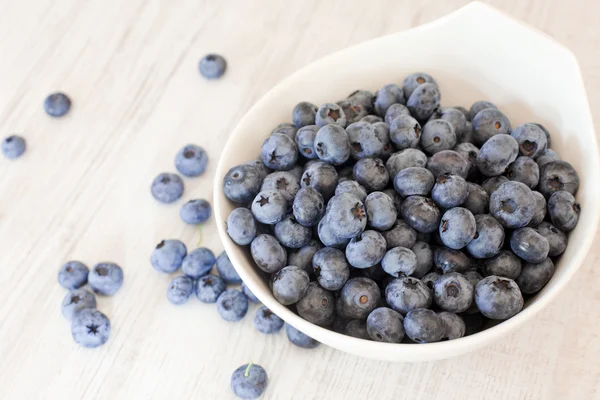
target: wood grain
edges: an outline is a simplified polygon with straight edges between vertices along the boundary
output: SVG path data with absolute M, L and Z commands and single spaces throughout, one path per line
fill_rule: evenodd
M 599 399 L 600 377 L 598 327 L 600 308 L 598 250 L 593 251 L 566 290 L 529 326 L 489 348 L 456 359 L 422 364 L 391 364 L 360 359 L 325 347 L 306 352 L 289 344 L 283 333 L 265 337 L 253 328 L 251 316 L 236 324 L 222 322 L 214 307 L 194 301 L 182 307 L 170 306 L 164 295 L 169 278 L 155 273 L 148 263 L 153 246 L 163 238 L 181 238 L 190 247 L 196 246 L 198 231 L 179 222 L 178 206 L 160 206 L 149 196 L 149 185 L 156 173 L 173 170 L 173 154 L 187 141 L 206 147 L 212 159 L 207 173 L 199 179 L 187 179 L 184 199 L 213 197 L 211 183 L 220 151 L 237 121 L 262 94 L 290 73 L 323 56 L 353 44 L 433 20 L 467 3 L 463 1 L 245 1 L 152 0 L 100 1 L 1 0 L 0 23 L 0 136 L 19 133 L 26 137 L 29 148 L 24 158 L 13 162 L 0 158 L 0 399 L 231 399 L 229 376 L 236 367 L 251 360 L 265 366 L 271 380 L 264 399 Z M 126 284 L 115 297 L 99 299 L 99 308 L 111 318 L 114 333 L 105 347 L 90 351 L 74 345 L 59 306 L 65 291 L 55 282 L 59 265 L 72 258 L 91 264 L 108 259 L 124 266 Z M 593 1 L 498 0 L 490 3 L 538 28 L 572 49 L 580 61 L 595 120 L 600 121 L 600 3 Z M 200 56 L 212 51 L 224 54 L 230 64 L 226 76 L 216 83 L 200 79 L 196 66 Z M 53 120 L 43 113 L 43 98 L 54 89 L 70 94 L 75 105 L 67 117 Z M 205 226 L 203 244 L 218 252 L 222 250 L 213 222 Z

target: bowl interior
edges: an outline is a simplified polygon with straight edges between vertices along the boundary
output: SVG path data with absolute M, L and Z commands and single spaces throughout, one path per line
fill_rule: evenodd
M 548 303 L 565 284 L 582 262 L 594 236 L 599 216 L 594 203 L 598 196 L 599 171 L 596 141 L 586 96 L 577 62 L 570 52 L 547 37 L 478 2 L 430 24 L 408 31 L 367 42 L 331 55 L 302 69 L 276 86 L 247 113 L 232 134 L 220 159 L 215 186 L 215 215 L 222 240 L 232 262 L 242 277 L 263 303 L 289 323 L 318 340 L 336 348 L 366 357 L 402 361 L 417 361 L 448 357 L 478 348 L 511 331 Z M 258 158 L 263 141 L 277 124 L 291 121 L 291 110 L 299 101 L 309 101 L 316 104 L 341 100 L 358 88 L 374 91 L 387 83 L 401 83 L 405 76 L 416 71 L 424 71 L 435 77 L 440 87 L 443 106 L 469 106 L 476 100 L 493 101 L 509 118 L 513 127 L 526 122 L 541 122 L 552 134 L 552 148 L 575 167 L 580 176 L 581 184 L 577 197 L 582 209 L 578 226 L 570 235 L 568 248 L 558 263 L 555 276 L 539 294 L 527 301 L 525 309 L 515 317 L 481 333 L 454 341 L 423 345 L 394 345 L 365 341 L 344 336 L 308 323 L 275 301 L 247 251 L 233 243 L 226 234 L 223 223 L 235 205 L 227 201 L 222 192 L 222 178 L 231 167 Z

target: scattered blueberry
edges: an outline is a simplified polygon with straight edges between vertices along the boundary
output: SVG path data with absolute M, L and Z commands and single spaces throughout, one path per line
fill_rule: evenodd
M 255 296 L 253 292 L 250 291 L 250 290 L 244 282 L 242 282 L 241 286 L 241 290 L 242 292 L 247 298 L 250 302 L 255 303 L 260 303 L 260 300 Z M 222 287 L 225 288 L 225 286 Z
M 217 300 L 217 311 L 224 320 L 232 322 L 241 320 L 246 315 L 248 308 L 248 300 L 239 290 L 229 289 L 220 294 Z
M 172 279 L 167 289 L 167 298 L 171 303 L 176 305 L 180 305 L 186 302 L 189 298 L 194 290 L 194 283 L 192 279 L 188 276 L 178 276 Z
M 240 398 L 245 400 L 259 398 L 264 392 L 268 383 L 267 372 L 259 365 L 250 363 L 250 364 L 243 365 L 236 369 L 232 375 L 230 383 L 231 388 L 235 395 Z
M 156 247 L 152 253 L 151 258 L 151 264 L 153 268 L 159 272 L 168 273 L 174 272 L 181 267 L 183 261 L 187 254 L 186 246 L 180 240 L 162 240 Z
M 155 199 L 162 203 L 172 203 L 178 200 L 182 196 L 184 189 L 184 185 L 182 180 L 178 175 L 170 173 L 160 173 L 153 181 L 151 187 L 151 193 Z
M 119 290 L 123 283 L 123 272 L 120 266 L 114 263 L 104 262 L 96 265 L 90 272 L 88 276 L 88 283 L 93 291 L 98 294 L 109 296 L 114 295 Z
M 4 156 L 9 159 L 15 159 L 21 156 L 25 152 L 26 148 L 26 143 L 24 139 L 20 136 L 16 135 L 12 135 L 3 139 L 1 146 Z
M 256 311 L 253 321 L 255 328 L 260 332 L 266 334 L 273 334 L 279 332 L 284 325 L 284 321 L 276 315 L 270 310 L 267 307 L 263 306 Z
M 210 274 L 203 276 L 198 279 L 195 285 L 195 293 L 197 298 L 201 301 L 205 303 L 216 303 L 218 298 L 226 289 L 226 282 L 219 276 Z M 242 286 L 242 291 L 250 301 L 251 300 L 247 293 L 244 290 L 245 286 Z
M 222 56 L 215 54 L 208 54 L 201 59 L 199 63 L 199 70 L 202 76 L 207 79 L 218 79 L 225 73 L 227 65 L 226 60 Z
M 182 220 L 186 223 L 195 225 L 204 223 L 210 218 L 212 211 L 210 204 L 208 201 L 201 199 L 197 199 L 195 200 L 191 200 L 186 203 L 181 207 L 180 212 L 180 216 Z
M 183 175 L 189 177 L 195 177 L 203 174 L 208 163 L 208 155 L 202 147 L 192 144 L 188 144 L 178 151 L 175 158 L 175 165 L 178 171 Z
M 216 261 L 214 254 L 212 251 L 206 248 L 197 248 L 190 252 L 184 259 L 182 265 L 182 271 L 184 274 L 192 279 L 197 279 L 209 273 Z
M 84 264 L 78 261 L 69 261 L 61 267 L 58 276 L 58 280 L 61 286 L 69 290 L 78 289 L 87 283 L 89 271 L 89 268 Z
M 297 346 L 308 349 L 312 349 L 318 346 L 320 343 L 288 324 L 285 325 L 286 334 L 290 342 Z
M 61 312 L 68 320 L 72 320 L 76 314 L 80 312 L 81 310 L 89 308 L 94 309 L 96 308 L 96 299 L 94 294 L 84 289 L 73 289 L 75 290 L 70 290 L 64 298 L 61 305 Z
M 71 327 L 72 336 L 76 343 L 84 347 L 93 348 L 100 346 L 106 343 L 110 335 L 111 327 L 110 322 L 106 316 L 98 310 L 91 308 L 85 308 L 74 315 Z
M 238 284 L 243 283 L 237 272 L 233 266 L 226 252 L 224 251 L 216 258 L 216 268 L 218 272 L 221 277 L 226 283 L 231 284 Z
M 71 107 L 71 101 L 69 97 L 62 93 L 58 92 L 50 95 L 45 99 L 44 104 L 44 108 L 47 114 L 53 117 L 61 117 L 68 113 Z

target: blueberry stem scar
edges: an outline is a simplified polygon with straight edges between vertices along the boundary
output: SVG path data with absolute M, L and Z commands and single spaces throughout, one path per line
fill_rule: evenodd
M 244 373 L 244 377 L 248 377 L 249 375 L 249 371 L 251 367 L 253 364 L 253 362 L 250 362 L 247 366 Z

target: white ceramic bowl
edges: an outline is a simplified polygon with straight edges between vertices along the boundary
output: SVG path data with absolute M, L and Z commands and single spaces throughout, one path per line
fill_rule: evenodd
M 423 361 L 446 358 L 469 352 L 491 343 L 521 326 L 555 298 L 583 262 L 594 237 L 599 219 L 599 167 L 596 140 L 586 94 L 577 61 L 571 52 L 544 34 L 528 27 L 481 3 L 473 3 L 432 23 L 357 45 L 324 58 L 298 71 L 271 90 L 245 115 L 231 136 L 221 156 L 216 176 L 214 206 L 218 229 L 225 248 L 234 266 L 253 293 L 268 307 L 288 323 L 322 343 L 346 352 L 369 358 L 393 361 Z M 513 126 L 528 122 L 541 122 L 552 133 L 552 148 L 575 167 L 582 181 L 576 197 L 582 208 L 578 226 L 570 235 L 568 248 L 558 263 L 554 277 L 536 297 L 528 301 L 524 309 L 514 317 L 480 333 L 456 340 L 429 344 L 391 344 L 362 340 L 336 333 L 308 322 L 277 302 L 258 273 L 248 252 L 231 241 L 225 230 L 225 220 L 234 206 L 223 196 L 222 179 L 230 167 L 258 158 L 263 141 L 277 124 L 291 120 L 291 110 L 300 100 L 319 104 L 342 99 L 357 89 L 376 90 L 389 82 L 401 83 L 405 76 L 414 71 L 424 71 L 435 77 L 440 86 L 443 105 L 468 107 L 476 100 L 491 100 L 508 116 Z

